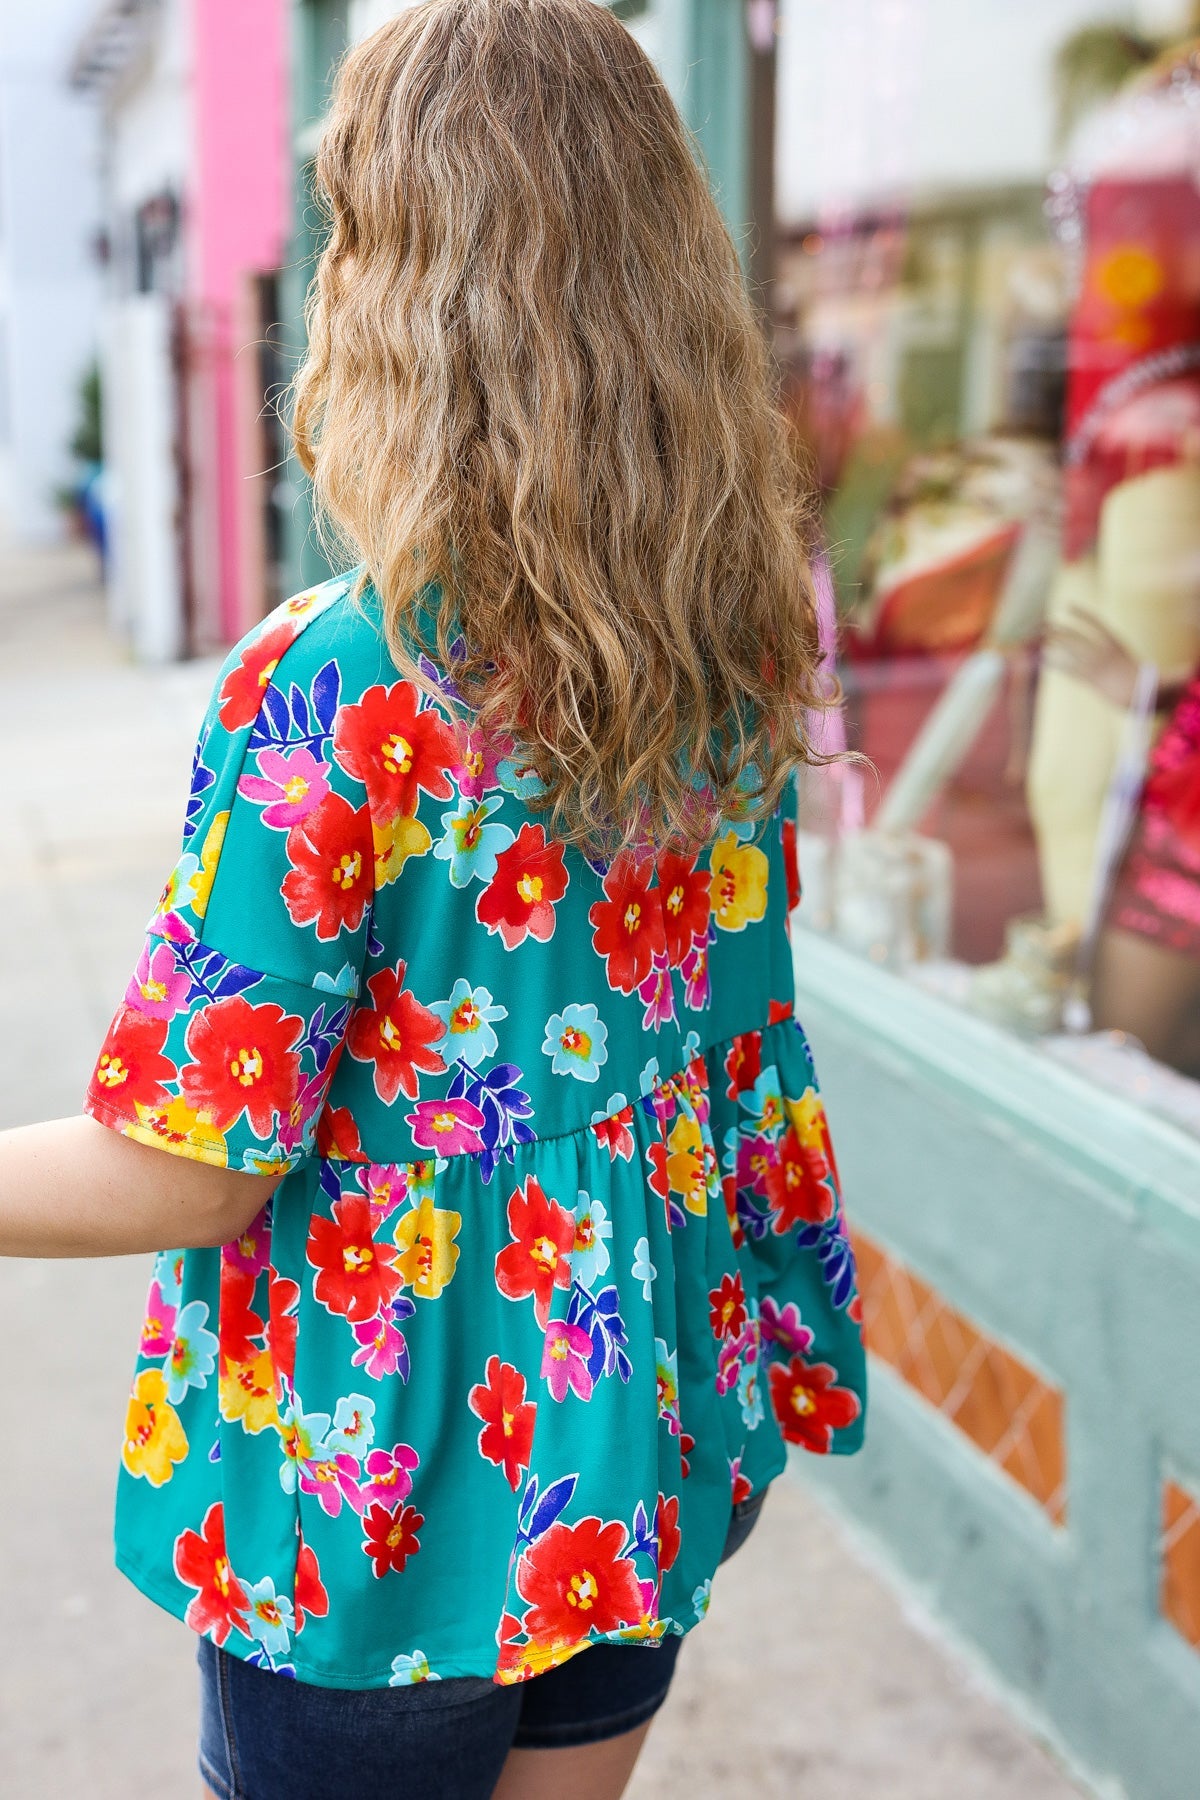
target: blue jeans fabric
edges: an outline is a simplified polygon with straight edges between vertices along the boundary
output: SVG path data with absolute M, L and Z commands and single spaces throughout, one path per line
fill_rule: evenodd
M 242 1661 L 201 1637 L 197 1652 L 201 1681 L 199 1766 L 204 1779 L 221 1800 L 323 1800 L 352 1791 L 394 1800 L 489 1800 L 509 1749 L 568 1747 L 619 1735 L 648 1721 L 666 1699 L 682 1639 L 670 1635 L 656 1649 L 598 1645 L 545 1674 L 518 1685 L 498 1686 L 486 1677 L 455 1677 L 405 1686 L 355 1690 L 324 1688 L 282 1677 Z M 764 1500 L 766 1489 L 735 1506 L 722 1558 L 726 1561 L 750 1535 Z

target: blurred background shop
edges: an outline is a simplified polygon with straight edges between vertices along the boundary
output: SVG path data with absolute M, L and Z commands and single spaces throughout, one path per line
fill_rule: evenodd
M 803 882 L 796 978 L 842 1145 L 876 1380 L 869 1453 L 805 1477 L 1103 1791 L 1174 1800 L 1200 1791 L 1200 627 L 1200 8 L 1184 0 L 613 0 L 658 63 L 692 126 L 778 352 L 782 400 L 820 492 L 813 553 L 826 645 L 846 702 L 823 726 L 825 747 L 862 753 L 804 778 L 796 820 Z M 62 516 L 103 545 L 112 625 L 147 661 L 223 646 L 326 569 L 277 409 L 303 341 L 303 298 L 320 227 L 310 166 L 337 57 L 395 7 L 365 0 L 43 0 L 53 32 L 0 21 L 0 505 L 12 535 L 44 538 Z

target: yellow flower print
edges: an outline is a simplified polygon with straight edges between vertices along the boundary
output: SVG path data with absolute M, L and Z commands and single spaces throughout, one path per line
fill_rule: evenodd
M 158 920 L 193 904 L 202 873 L 195 857 L 189 853 L 181 857 L 168 877 L 160 895 L 151 922 L 151 927 Z
M 706 1215 L 708 1189 L 704 1140 L 700 1125 L 691 1114 L 681 1114 L 673 1126 L 668 1138 L 667 1176 L 671 1190 L 681 1195 L 687 1211 L 699 1216 Z
M 229 810 L 225 810 L 214 817 L 206 835 L 200 859 L 200 870 L 194 878 L 192 908 L 199 919 L 205 915 L 222 848 L 230 814 Z
M 734 832 L 725 833 L 714 846 L 711 857 L 711 893 L 714 919 L 719 927 L 732 931 L 739 931 L 764 917 L 767 903 L 768 857 L 755 845 L 739 843 Z
M 270 1350 L 263 1350 L 248 1361 L 240 1363 L 229 1362 L 219 1381 L 219 1403 L 222 1417 L 231 1422 L 241 1422 L 247 1433 L 256 1434 L 269 1427 L 281 1428 L 275 1391 L 275 1370 Z
M 785 1099 L 785 1105 L 789 1120 L 801 1144 L 822 1143 L 826 1127 L 824 1107 L 815 1089 L 810 1087 L 799 1100 Z
M 125 1126 L 125 1134 L 134 1140 L 158 1147 L 180 1146 L 187 1145 L 194 1153 L 194 1159 L 217 1166 L 227 1166 L 226 1140 L 207 1112 L 194 1112 L 180 1096 L 156 1107 L 135 1103 L 137 1122 Z
M 411 856 L 422 856 L 429 850 L 432 842 L 430 834 L 424 824 L 415 816 L 399 813 L 385 825 L 372 824 L 375 858 L 375 885 L 378 890 L 398 877 L 405 862 Z
M 182 1462 L 188 1454 L 188 1439 L 178 1415 L 166 1398 L 166 1382 L 160 1368 L 150 1368 L 137 1375 L 126 1414 L 123 1462 L 130 1474 L 147 1479 L 154 1487 L 161 1487 L 171 1479 L 175 1465 Z
M 399 1220 L 395 1232 L 395 1243 L 401 1252 L 395 1266 L 417 1297 L 437 1298 L 452 1278 L 459 1255 L 459 1248 L 453 1241 L 461 1226 L 461 1215 L 453 1210 L 436 1208 L 428 1196 Z

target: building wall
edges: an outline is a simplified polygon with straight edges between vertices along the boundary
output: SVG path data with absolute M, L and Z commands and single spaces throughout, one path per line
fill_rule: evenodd
M 82 0 L 44 0 L 35 8 L 7 7 L 0 23 L 0 527 L 27 541 L 53 539 L 64 527 L 53 495 L 74 473 L 67 447 L 77 423 L 78 383 L 96 353 L 96 321 L 100 279 L 93 251 L 100 217 L 97 126 L 91 106 L 65 89 L 63 75 L 72 36 L 87 9 Z
M 1081 26 L 1114 19 L 1164 32 L 1182 25 L 1189 11 L 1183 0 L 969 0 L 837 0 L 781 0 L 777 166 L 779 216 L 785 225 L 801 224 L 819 214 L 918 192 L 1042 181 L 1053 156 L 1054 109 L 1049 74 L 1054 48 Z

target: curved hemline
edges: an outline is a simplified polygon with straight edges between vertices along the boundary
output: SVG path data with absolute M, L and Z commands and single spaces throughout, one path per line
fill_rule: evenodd
M 119 1543 L 114 1546 L 115 1566 L 145 1597 L 185 1625 L 190 1595 L 177 1585 L 168 1590 L 156 1575 L 125 1552 Z M 318 1671 L 302 1665 L 293 1645 L 292 1665 L 296 1679 L 309 1685 L 340 1690 L 365 1690 L 391 1686 L 392 1666 L 379 1674 Z M 494 1640 L 468 1668 L 461 1656 L 438 1666 L 435 1672 L 444 1678 L 463 1676 L 495 1681 L 497 1686 L 522 1685 L 517 1683 L 496 1682 L 497 1656 Z M 577 1655 L 601 1644 L 640 1649 L 655 1648 L 667 1634 L 685 1638 L 708 1614 L 684 1624 L 674 1617 L 666 1622 L 666 1630 L 657 1637 L 627 1637 L 616 1634 L 582 1646 Z M 786 1444 L 784 1458 L 772 1472 L 765 1472 L 753 1494 L 762 1493 L 790 1466 Z M 241 1661 L 249 1657 L 229 1640 L 221 1647 Z M 707 1578 L 710 1585 L 722 1565 L 719 1560 Z M 187 1626 L 197 1638 L 208 1638 L 210 1634 L 197 1632 Z

